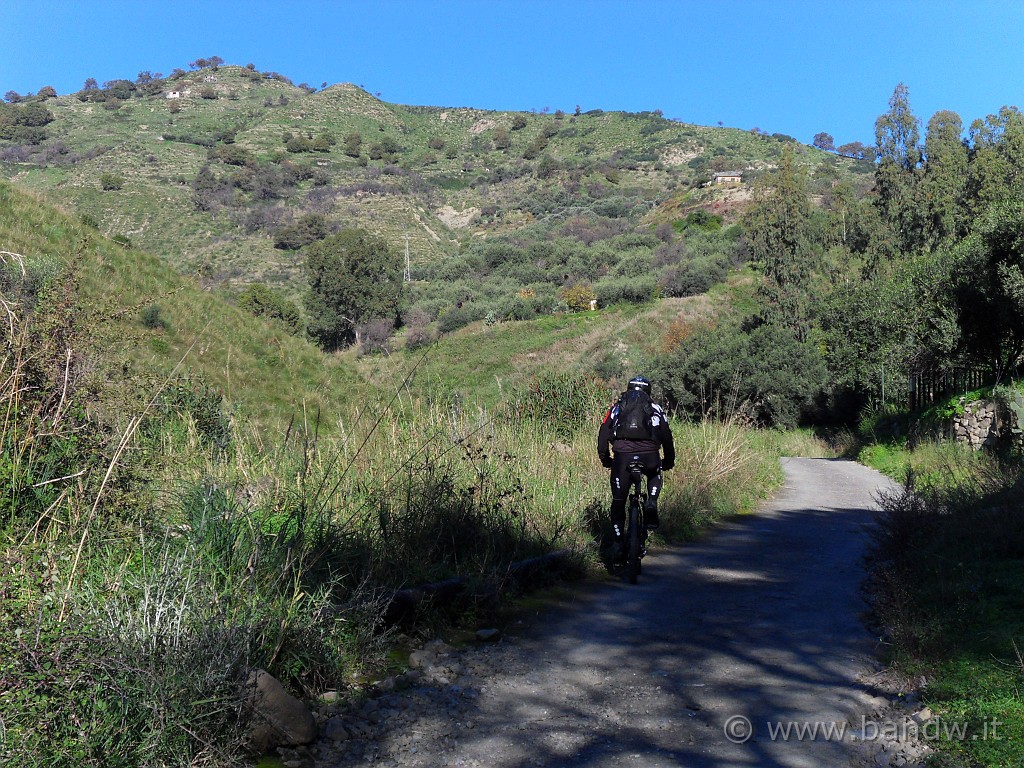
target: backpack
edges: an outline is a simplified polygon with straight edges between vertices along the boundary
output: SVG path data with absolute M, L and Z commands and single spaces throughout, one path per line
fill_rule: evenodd
M 655 411 L 653 401 L 649 393 L 637 389 L 633 389 L 622 393 L 618 403 L 617 411 L 612 428 L 613 439 L 646 440 L 654 439 L 652 420 Z

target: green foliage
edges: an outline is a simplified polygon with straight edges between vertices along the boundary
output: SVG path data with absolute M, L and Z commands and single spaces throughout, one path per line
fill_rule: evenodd
M 904 475 L 909 484 L 905 492 L 885 496 L 869 562 L 872 566 L 868 595 L 896 668 L 911 675 L 924 667 L 930 672 L 921 696 L 939 719 L 967 725 L 966 738 L 932 743 L 932 747 L 971 764 L 1008 765 L 1020 762 L 1023 714 L 1019 691 L 1024 674 L 1017 645 L 1024 621 L 1019 595 L 1024 585 L 1024 541 L 1018 519 L 1021 505 L 1019 466 L 1002 465 L 965 447 L 927 444 L 904 456 L 913 470 Z M 999 721 L 997 738 L 992 738 L 991 722 Z M 986 739 L 983 724 L 990 725 Z M 924 476 L 935 480 L 918 482 Z
M 578 431 L 581 424 L 593 423 L 596 417 L 607 404 L 608 396 L 607 386 L 600 381 L 571 373 L 545 373 L 532 378 L 512 395 L 506 407 L 506 419 L 518 429 L 547 432 L 564 437 L 570 437 Z
M 139 310 L 139 316 L 141 324 L 146 328 L 150 330 L 169 330 L 169 326 L 167 321 L 163 314 L 161 307 L 157 304 L 150 304 Z
M 330 234 L 331 226 L 324 214 L 314 213 L 304 215 L 295 223 L 281 228 L 276 231 L 274 239 L 275 248 L 286 250 L 297 250 L 325 238 Z
M 700 417 L 707 412 L 724 417 L 736 411 L 744 413 L 756 423 L 768 426 L 794 427 L 810 409 L 826 387 L 827 375 L 824 361 L 814 345 L 799 341 L 788 328 L 763 323 L 750 330 L 730 325 L 724 325 L 689 337 L 660 361 L 658 375 L 670 404 L 692 417 Z
M 1014 384 L 993 387 L 992 395 L 996 402 L 1000 404 L 1008 416 L 1008 426 L 1012 435 L 1019 446 L 1024 434 L 1024 395 L 1018 385 Z
M 125 181 L 124 177 L 116 174 L 105 172 L 100 175 L 99 183 L 102 190 L 106 191 L 115 191 L 120 190 L 123 188 Z
M 751 261 L 765 276 L 763 291 L 766 312 L 772 319 L 789 327 L 803 339 L 808 333 L 811 300 L 809 279 L 818 256 L 811 234 L 811 209 L 806 187 L 806 174 L 796 163 L 792 149 L 786 146 L 778 172 L 767 177 L 758 187 L 754 203 L 748 211 L 745 225 L 751 249 Z
M 25 103 L 11 104 L 0 103 L 0 141 L 8 141 L 23 144 L 39 144 L 46 140 L 48 133 L 46 126 L 53 122 L 56 117 L 39 101 L 30 101 Z
M 698 209 L 688 213 L 685 219 L 678 220 L 673 223 L 673 228 L 678 232 L 684 232 L 688 229 L 697 229 L 705 231 L 714 232 L 721 230 L 723 222 L 723 218 L 719 215 L 713 214 L 703 209 Z
M 344 136 L 343 140 L 344 152 L 348 157 L 358 158 L 361 153 L 361 148 L 363 141 L 362 135 L 358 132 L 352 132 Z
M 334 350 L 355 339 L 355 328 L 368 320 L 396 316 L 402 294 L 402 286 L 399 261 L 384 239 L 358 229 L 346 229 L 308 246 L 305 268 L 310 287 L 304 298 L 309 319 L 308 332 L 325 349 Z
M 307 152 L 329 152 L 331 147 L 336 144 L 336 140 L 331 132 L 326 132 L 314 136 L 310 134 L 302 135 L 286 135 L 284 142 L 286 150 L 290 153 L 296 154 Z
M 292 333 L 299 333 L 304 328 L 299 308 L 296 304 L 288 299 L 280 292 L 262 283 L 252 283 L 246 287 L 238 297 L 238 306 L 257 317 L 264 317 L 278 320 L 284 323 Z
M 393 136 L 386 135 L 379 141 L 375 143 L 370 147 L 369 154 L 370 159 L 377 160 L 381 160 L 387 163 L 392 163 L 397 161 L 403 148 Z
M 579 284 L 566 288 L 559 292 L 560 297 L 571 311 L 578 312 L 590 310 L 592 303 L 596 301 L 596 294 L 591 286 L 584 284 Z

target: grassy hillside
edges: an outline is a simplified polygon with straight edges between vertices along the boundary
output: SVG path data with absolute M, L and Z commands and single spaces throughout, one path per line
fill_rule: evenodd
M 181 360 L 179 374 L 218 390 L 242 414 L 268 426 L 281 427 L 304 406 L 312 413 L 321 408 L 334 416 L 342 393 L 353 391 L 354 375 L 310 344 L 289 334 L 284 327 L 252 317 L 188 279 L 154 256 L 115 244 L 93 229 L 3 182 L 0 186 L 0 249 L 21 256 L 30 275 L 46 276 L 61 271 L 76 285 L 76 295 L 70 299 L 83 321 L 79 323 L 73 353 L 88 359 L 86 376 L 102 381 L 110 411 L 128 415 L 141 409 L 145 399 Z
M 54 118 L 42 143 L 0 142 L 0 172 L 24 187 L 46 193 L 73 214 L 86 216 L 109 235 L 121 235 L 183 272 L 197 272 L 210 280 L 238 284 L 256 280 L 295 286 L 301 283 L 297 254 L 273 248 L 274 232 L 304 214 L 321 212 L 338 225 L 356 225 L 384 234 L 397 250 L 403 249 L 408 234 L 412 263 L 422 268 L 461 251 L 472 241 L 542 223 L 551 228 L 574 216 L 626 219 L 632 228 L 673 220 L 688 208 L 737 200 L 736 192 L 700 189 L 715 169 L 744 169 L 749 181 L 775 164 L 787 137 L 770 137 L 736 129 L 700 127 L 667 120 L 656 113 L 585 112 L 577 115 L 492 112 L 467 108 L 415 107 L 385 103 L 349 83 L 313 92 L 240 66 L 202 69 L 125 93 L 114 88 L 48 99 L 44 103 Z M 834 165 L 836 173 L 850 173 L 857 164 L 800 145 L 803 163 Z M 223 185 L 197 206 L 196 177 L 205 165 Z M 289 151 L 288 138 L 325 141 L 310 151 Z M 102 189 L 102 174 L 121 179 L 120 189 Z M 345 140 L 354 133 L 362 140 L 354 150 Z
M 28 271 L 42 275 L 58 270 L 72 270 L 77 286 L 76 307 L 88 318 L 75 353 L 89 357 L 98 377 L 121 383 L 120 399 L 109 406 L 112 414 L 140 405 L 141 388 L 153 388 L 180 363 L 179 374 L 220 392 L 236 414 L 269 428 L 283 429 L 292 417 L 321 411 L 324 424 L 331 425 L 351 405 L 391 396 L 415 367 L 415 375 L 403 386 L 407 396 L 435 400 L 458 396 L 490 407 L 537 375 L 563 370 L 613 379 L 642 368 L 688 324 L 712 317 L 738 300 L 725 290 L 683 299 L 667 299 L 642 307 L 623 305 L 594 312 L 563 314 L 522 322 L 474 323 L 419 351 L 396 350 L 392 355 L 360 356 L 354 349 L 329 356 L 276 322 L 252 317 L 192 278 L 180 275 L 162 260 L 140 250 L 119 246 L 88 226 L 8 184 L 0 183 L 0 250 L 22 255 Z M 731 282 L 740 288 L 750 280 L 738 277 Z

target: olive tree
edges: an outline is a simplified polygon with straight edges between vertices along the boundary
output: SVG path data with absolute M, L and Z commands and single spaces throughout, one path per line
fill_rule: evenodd
M 308 328 L 310 336 L 326 350 L 334 350 L 353 342 L 359 343 L 359 327 L 371 320 L 396 316 L 402 294 L 401 269 L 400 260 L 383 238 L 360 229 L 346 229 L 308 246 L 305 266 L 309 283 L 305 304 L 309 319 Z

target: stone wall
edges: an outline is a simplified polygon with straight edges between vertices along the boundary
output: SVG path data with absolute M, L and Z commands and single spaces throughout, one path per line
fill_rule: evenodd
M 957 441 L 971 446 L 974 450 L 993 449 L 1003 441 L 1010 438 L 1009 425 L 999 406 L 993 401 L 974 401 L 965 405 L 963 414 L 954 416 L 950 427 L 951 437 Z

